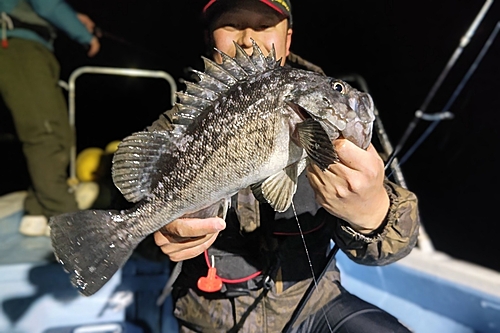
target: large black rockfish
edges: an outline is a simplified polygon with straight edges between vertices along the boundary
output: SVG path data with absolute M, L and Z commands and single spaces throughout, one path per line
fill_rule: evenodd
M 52 246 L 57 259 L 71 275 L 71 281 L 83 295 L 92 295 L 102 287 L 127 260 L 140 241 L 163 226 L 184 215 L 197 212 L 196 216 L 218 215 L 221 205 L 241 189 L 251 186 L 257 199 L 270 203 L 278 211 L 284 211 L 289 207 L 296 189 L 297 178 L 309 160 L 324 169 L 338 160 L 331 141 L 341 136 L 366 149 L 370 142 L 374 118 L 372 98 L 366 93 L 356 90 L 343 81 L 312 72 L 279 65 L 281 60 L 276 60 L 274 48 L 266 58 L 255 42 L 251 57 L 235 43 L 237 55 L 233 58 L 221 52 L 223 61 L 220 65 L 204 57 L 205 72 L 194 71 L 199 77 L 199 82 L 186 82 L 186 91 L 177 94 L 179 101 L 175 106 L 177 112 L 173 131 L 136 132 L 121 142 L 114 156 L 112 170 L 114 183 L 128 201 L 135 203 L 134 207 L 123 211 L 109 210 L 88 210 L 54 216 L 50 221 Z

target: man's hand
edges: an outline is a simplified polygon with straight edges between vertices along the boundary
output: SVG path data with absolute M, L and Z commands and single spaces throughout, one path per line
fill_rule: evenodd
M 337 139 L 333 144 L 341 162 L 330 165 L 324 172 L 319 168 L 311 163 L 307 168 L 308 178 L 311 185 L 315 192 L 318 203 L 326 209 L 329 213 L 349 222 L 354 229 L 362 233 L 368 233 L 378 228 L 383 221 L 388 211 L 390 203 L 388 195 L 383 185 L 384 176 L 384 163 L 371 143 L 366 151 L 345 139 Z
M 84 26 L 85 26 L 89 33 L 94 34 L 95 24 L 87 15 L 81 13 L 77 13 L 77 17 Z M 97 37 L 95 35 L 90 42 L 89 47 L 87 54 L 89 57 L 93 57 L 99 52 L 100 48 L 100 43 Z
M 176 262 L 192 258 L 202 253 L 211 246 L 216 239 L 219 232 L 224 229 L 226 225 L 224 220 L 219 217 L 201 219 L 195 218 L 181 218 L 173 221 L 162 228 L 154 234 L 155 243 L 161 248 L 162 252 L 169 256 L 172 261 Z
M 85 26 L 89 33 L 94 34 L 95 24 L 86 14 L 79 13 L 77 13 L 77 17 L 84 26 Z
M 89 45 L 89 49 L 87 53 L 88 56 L 91 57 L 95 56 L 99 51 L 100 49 L 100 43 L 97 37 L 94 36 L 91 41 Z

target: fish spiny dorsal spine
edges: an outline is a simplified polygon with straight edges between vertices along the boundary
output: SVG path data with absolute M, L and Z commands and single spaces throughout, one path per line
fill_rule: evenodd
M 199 82 L 185 82 L 186 86 L 186 91 L 176 93 L 179 101 L 175 106 L 176 110 L 176 116 L 174 120 L 174 125 L 187 125 L 205 110 L 213 107 L 216 100 L 233 86 L 258 74 L 280 67 L 281 59 L 276 61 L 276 52 L 274 46 L 266 57 L 256 42 L 252 40 L 253 49 L 251 55 L 248 55 L 242 47 L 233 41 L 236 50 L 234 58 L 225 53 L 215 48 L 215 51 L 221 55 L 222 60 L 221 64 L 202 56 L 205 68 L 203 72 L 192 69 L 191 71 L 199 77 Z

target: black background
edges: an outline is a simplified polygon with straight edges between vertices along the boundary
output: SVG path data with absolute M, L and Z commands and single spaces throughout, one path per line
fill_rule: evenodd
M 397 144 L 436 81 L 485 2 L 476 0 L 406 1 L 313 1 L 295 0 L 293 4 L 294 28 L 292 51 L 320 66 L 332 77 L 356 72 L 366 80 L 392 145 Z M 455 115 L 454 119 L 440 122 L 437 126 L 401 167 L 408 186 L 419 196 L 422 221 L 436 249 L 452 256 L 500 271 L 499 228 L 500 220 L 497 209 L 500 205 L 498 168 L 500 109 L 500 36 L 497 37 L 449 109 Z M 199 13 L 205 1 L 129 0 L 70 0 L 70 4 L 77 10 L 88 14 L 106 34 L 101 40 L 101 52 L 94 58 L 88 58 L 81 46 L 61 34 L 56 43 L 56 55 L 61 63 L 61 79 L 67 81 L 74 70 L 82 66 L 104 66 L 149 69 L 166 71 L 176 79 L 186 77 L 186 67 L 202 68 L 200 56 L 204 51 Z M 164 81 L 155 79 L 139 79 L 98 75 L 84 75 L 77 80 L 76 107 L 77 151 L 90 147 L 104 147 L 110 141 L 117 140 L 148 125 L 170 106 L 170 88 Z M 427 109 L 429 113 L 441 112 L 477 57 L 500 19 L 500 4 L 493 3 Z M 8 140 L 2 140 L 11 163 L 2 163 L 0 193 L 24 188 L 27 181 L 19 146 Z M 404 146 L 400 159 L 429 126 L 430 122 L 420 121 Z M 0 130 L 9 131 L 8 118 L 2 109 Z M 185 88 L 177 81 L 179 90 Z

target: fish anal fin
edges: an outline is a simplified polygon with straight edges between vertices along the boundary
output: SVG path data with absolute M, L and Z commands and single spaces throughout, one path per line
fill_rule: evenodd
M 182 218 L 200 218 L 219 217 L 225 219 L 230 203 L 230 198 L 224 198 L 205 208 L 192 213 L 184 214 Z

